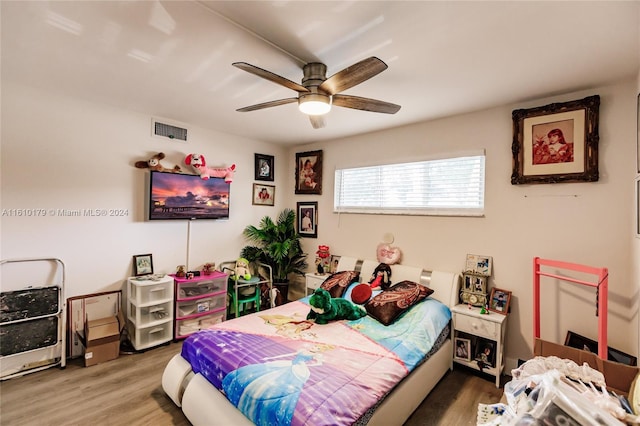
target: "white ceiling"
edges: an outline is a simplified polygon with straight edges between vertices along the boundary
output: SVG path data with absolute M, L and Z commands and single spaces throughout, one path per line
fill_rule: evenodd
M 640 61 L 640 1 L 533 2 L 441 1 L 62 1 L 39 2 L 2 0 L 1 4 L 2 82 L 14 81 L 179 122 L 278 144 L 298 144 L 358 134 L 461 113 L 597 87 L 625 77 L 637 77 Z M 377 56 L 389 65 L 387 71 L 343 93 L 396 103 L 403 107 L 395 116 L 335 107 L 326 117 L 327 127 L 315 131 L 295 103 L 247 113 L 235 112 L 236 108 L 297 95 L 292 91 L 233 67 L 232 62 L 245 61 L 300 83 L 303 63 L 317 61 L 327 64 L 328 76 L 368 56 Z

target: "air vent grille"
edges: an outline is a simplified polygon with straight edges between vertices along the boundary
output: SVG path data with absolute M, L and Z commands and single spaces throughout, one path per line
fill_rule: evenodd
M 158 136 L 162 136 L 167 137 L 171 139 L 176 139 L 184 141 L 187 141 L 187 129 L 163 123 L 156 121 L 154 124 L 154 134 Z

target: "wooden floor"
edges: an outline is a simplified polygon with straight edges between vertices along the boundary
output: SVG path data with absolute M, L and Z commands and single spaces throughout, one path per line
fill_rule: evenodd
M 180 351 L 182 343 L 172 343 L 140 354 L 122 355 L 116 360 L 85 368 L 80 359 L 70 360 L 64 370 L 56 367 L 0 382 L 0 425 L 14 426 L 25 425 L 128 425 L 190 425 L 181 411 L 164 393 L 161 386 L 161 377 L 166 364 L 172 356 Z M 405 424 L 409 426 L 426 425 L 475 425 L 478 402 L 491 403 L 499 401 L 503 390 L 496 388 L 491 378 L 480 377 L 468 370 L 457 367 L 448 373 Z

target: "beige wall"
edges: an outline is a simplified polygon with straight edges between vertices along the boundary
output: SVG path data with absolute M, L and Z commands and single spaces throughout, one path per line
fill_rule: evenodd
M 2 259 L 22 257 L 59 257 L 67 264 L 66 297 L 122 288 L 123 279 L 131 275 L 132 255 L 152 253 L 155 271 L 173 273 L 177 265 L 189 263 L 189 267 L 196 268 L 207 262 L 235 259 L 245 242 L 241 234 L 245 226 L 284 207 L 284 198 L 276 193 L 276 207 L 251 205 L 254 176 L 254 152 L 283 157 L 285 150 L 277 146 L 189 126 L 189 141 L 185 143 L 151 136 L 151 116 L 107 107 L 8 84 L 2 84 L 2 118 L 1 209 L 124 209 L 130 213 L 124 217 L 14 217 L 1 216 L 1 254 Z M 235 163 L 237 167 L 230 197 L 231 218 L 227 221 L 144 221 L 144 210 L 147 187 L 145 176 L 148 172 L 134 167 L 135 161 L 147 159 L 159 151 L 168 155 L 161 163 L 168 167 L 177 164 L 191 172 L 182 162 L 187 153 L 203 153 L 212 167 Z M 285 164 L 276 161 L 275 186 L 283 188 Z M 3 288 L 10 284 L 4 280 Z
M 632 245 L 631 252 L 632 256 L 633 280 L 636 284 L 635 292 L 636 296 L 640 294 L 640 234 L 638 234 Z M 637 111 L 638 115 L 637 122 L 637 151 L 638 161 L 640 161 L 640 71 L 637 76 L 636 91 L 638 98 Z M 636 198 L 636 209 L 634 219 L 640 221 L 640 198 Z M 638 353 L 640 353 L 640 314 L 638 316 Z M 632 197 L 640 197 L 637 188 L 634 188 Z M 638 164 L 637 174 L 636 179 L 640 179 L 640 164 Z M 634 225 L 637 227 L 639 222 L 634 221 Z M 640 33 L 639 35 L 639 42 L 640 40 Z M 640 52 L 638 54 L 640 57 Z
M 131 274 L 131 256 L 152 252 L 156 271 L 171 272 L 190 258 L 189 266 L 235 258 L 244 243 L 241 233 L 244 226 L 304 200 L 319 200 L 319 238 L 303 240 L 312 260 L 318 244 L 328 244 L 334 253 L 373 258 L 375 247 L 387 231 L 395 234 L 395 243 L 405 251 L 403 263 L 453 271 L 461 271 L 466 253 L 492 255 L 494 260 L 494 276 L 490 284 L 515 292 L 508 328 L 507 356 L 510 361 L 529 356 L 532 337 L 531 312 L 531 260 L 534 255 L 610 267 L 610 345 L 626 352 L 638 354 L 638 260 L 638 240 L 633 237 L 633 182 L 635 175 L 636 79 L 592 90 L 532 101 L 351 138 L 287 149 L 256 141 L 192 127 L 188 144 L 150 137 L 151 116 L 93 104 L 11 84 L 2 86 L 1 209 L 52 209 L 114 208 L 130 210 L 127 217 L 0 217 L 1 258 L 46 256 L 62 258 L 67 265 L 67 297 L 121 288 L 123 280 Z M 479 148 L 487 150 L 486 216 L 478 218 L 337 215 L 332 213 L 333 168 L 388 161 L 401 161 Z M 597 93 L 601 96 L 600 125 L 600 182 L 521 186 L 511 186 L 511 110 L 579 98 Z M 144 222 L 145 172 L 133 167 L 134 162 L 160 150 L 168 154 L 163 164 L 172 165 L 191 152 L 203 152 L 213 164 L 236 163 L 238 168 L 231 195 L 231 220 L 224 222 Z M 595 333 L 593 294 L 564 286 L 557 294 L 550 289 L 545 301 L 544 337 L 562 342 L 567 329 L 591 336 Z M 293 195 L 295 151 L 324 149 L 324 195 Z M 276 155 L 276 207 L 251 206 L 254 153 Z
M 328 244 L 334 253 L 375 259 L 375 248 L 387 232 L 395 235 L 395 244 L 404 251 L 403 263 L 451 271 L 462 271 L 466 253 L 489 255 L 494 259 L 494 272 L 490 285 L 513 291 L 512 312 L 508 319 L 507 356 L 512 364 L 519 358 L 528 358 L 532 347 L 532 258 L 536 256 L 610 268 L 609 343 L 627 353 L 637 353 L 638 295 L 631 244 L 636 241 L 633 234 L 633 182 L 635 166 L 636 111 L 635 80 L 629 80 L 615 85 L 512 105 L 356 137 L 297 147 L 289 152 L 290 164 L 294 165 L 295 151 L 319 149 L 324 151 L 324 190 L 321 196 L 294 196 L 292 201 L 319 200 L 318 240 L 305 239 L 306 250 L 314 254 L 318 244 Z M 486 175 L 485 218 L 475 218 L 340 214 L 333 214 L 333 172 L 335 168 L 409 160 L 479 148 L 486 149 Z M 510 182 L 512 167 L 512 110 L 577 99 L 595 94 L 601 95 L 600 120 L 600 180 L 596 183 L 574 183 L 512 186 Z M 542 338 L 563 342 L 567 329 L 596 339 L 595 296 L 592 291 L 569 285 L 556 286 L 553 281 L 543 292 Z M 293 182 L 288 180 L 287 193 L 293 193 Z

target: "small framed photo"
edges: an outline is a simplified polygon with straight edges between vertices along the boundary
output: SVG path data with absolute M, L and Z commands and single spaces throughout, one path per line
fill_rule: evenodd
M 301 237 L 317 238 L 317 214 L 318 202 L 297 202 L 297 218 L 298 232 Z
M 489 256 L 477 255 L 471 254 L 467 254 L 466 258 L 465 271 L 474 274 L 489 276 L 491 276 L 492 272 L 492 258 Z
M 468 273 L 463 273 L 463 280 L 464 290 L 467 291 L 477 293 L 481 293 L 486 295 L 487 291 L 487 276 L 483 275 L 474 274 Z
M 255 205 L 274 206 L 275 200 L 275 186 L 271 185 L 258 184 L 254 183 L 253 186 L 253 191 L 252 204 Z
M 527 184 L 587 181 L 592 182 L 598 181 L 599 177 L 598 167 L 599 117 L 600 96 L 596 95 L 582 99 L 563 103 L 556 103 L 529 109 L 520 109 L 512 111 L 513 125 L 513 140 L 512 144 L 513 168 L 511 179 L 511 184 Z
M 150 275 L 154 273 L 153 270 L 152 254 L 145 254 L 141 255 L 133 255 L 133 262 L 134 276 Z
M 255 180 L 268 181 L 274 181 L 274 156 L 262 154 L 254 153 L 255 171 Z
M 509 311 L 510 301 L 512 292 L 496 288 L 492 288 L 489 300 L 489 310 L 495 312 L 507 315 Z
M 495 368 L 496 364 L 496 344 L 494 341 L 483 339 L 478 339 L 475 350 L 475 356 L 474 360 L 477 361 L 478 365 L 481 369 L 484 368 Z
M 331 260 L 329 272 L 332 274 L 336 272 L 337 272 L 340 256 L 338 255 L 331 255 Z
M 322 161 L 323 151 L 321 150 L 296 153 L 296 175 L 295 194 L 313 194 L 322 195 Z
M 563 345 L 587 351 L 598 354 L 598 342 L 568 330 L 564 344 Z M 607 349 L 607 360 L 613 361 L 625 364 L 631 366 L 637 366 L 637 357 L 625 353 L 613 348 L 609 347 Z
M 464 360 L 470 362 L 471 360 L 471 340 L 469 339 L 460 338 L 456 337 L 455 340 L 455 358 L 460 360 Z

